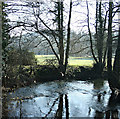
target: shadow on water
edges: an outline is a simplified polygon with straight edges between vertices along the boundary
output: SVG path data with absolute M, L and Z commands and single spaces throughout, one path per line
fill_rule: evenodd
M 39 84 L 35 86 L 30 88 L 28 87 L 16 90 L 14 94 L 7 94 L 7 100 L 8 101 L 4 102 L 5 107 L 4 112 L 4 116 L 11 117 L 20 117 L 18 118 L 27 117 L 43 117 L 47 118 L 48 117 L 52 117 L 59 118 L 66 117 L 66 119 L 69 119 L 69 117 L 92 117 L 96 119 L 98 118 L 101 119 L 119 119 L 120 117 L 120 96 L 116 97 L 110 93 L 110 91 L 109 86 L 107 81 L 93 81 L 95 82 L 79 81 L 68 82 L 64 81 L 58 81 L 54 82 L 51 82 L 43 84 Z

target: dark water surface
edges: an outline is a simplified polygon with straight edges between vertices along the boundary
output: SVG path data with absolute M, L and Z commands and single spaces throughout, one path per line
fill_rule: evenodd
M 6 103 L 8 111 L 5 116 L 11 117 L 15 117 L 13 116 L 20 117 L 67 117 L 65 118 L 72 117 L 95 117 L 108 118 L 106 117 L 111 118 L 115 116 L 120 118 L 120 105 L 118 104 L 114 104 L 111 106 L 110 100 L 111 92 L 107 81 L 103 81 L 99 80 L 93 82 L 83 81 L 70 81 L 72 82 L 66 81 L 57 81 L 49 82 L 41 84 L 34 85 L 34 86 L 17 89 L 14 93 L 8 93 Z

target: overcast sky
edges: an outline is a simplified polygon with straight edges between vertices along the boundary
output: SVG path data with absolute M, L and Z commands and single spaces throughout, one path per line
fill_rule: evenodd
M 85 0 L 74 0 L 72 11 L 71 27 L 71 30 L 73 30 L 77 32 L 78 32 L 82 31 L 87 32 L 87 24 L 86 20 L 87 16 L 87 9 Z M 91 1 L 89 0 L 89 5 L 90 19 L 90 23 L 91 31 L 94 32 L 95 30 L 94 24 L 95 22 L 95 14 L 96 10 L 95 12 L 96 9 L 95 0 Z M 25 17 L 26 17 L 26 15 L 22 13 L 21 14 L 19 10 L 19 14 L 18 12 L 11 14 L 9 14 L 9 17 L 11 21 L 16 21 Z M 65 16 L 65 21 L 67 25 L 68 19 L 69 6 L 68 1 L 70 0 L 66 0 L 64 1 L 65 5 L 65 7 L 64 5 L 66 12 L 67 10 L 67 14 L 65 11 L 66 18 Z M 24 9 L 25 11 L 25 9 L 29 12 L 31 11 L 26 8 L 22 7 L 20 7 L 21 11 Z M 21 30 L 18 29 L 20 28 L 16 29 L 15 28 L 14 32 L 17 31 L 17 32 Z M 51 2 L 47 2 L 49 7 L 50 4 L 52 4 Z M 17 1 L 17 3 L 22 3 L 23 5 L 23 2 Z M 75 4 L 78 3 L 78 2 L 75 1 L 79 1 L 79 3 L 80 4 Z M 27 17 L 30 17 L 29 13 Z M 119 17 L 117 16 L 116 16 L 117 18 Z M 106 1 L 108 0 L 103 0 Z M 24 0 L 20 0 L 22 1 Z M 33 0 L 29 0 L 31 1 Z M 47 1 L 49 0 L 45 0 Z

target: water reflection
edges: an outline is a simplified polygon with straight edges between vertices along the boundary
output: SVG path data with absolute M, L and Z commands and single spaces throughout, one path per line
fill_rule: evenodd
M 120 95 L 116 96 L 113 94 L 111 94 L 108 100 L 107 106 L 106 107 L 104 111 L 100 111 L 96 110 L 95 113 L 95 117 L 93 118 L 98 119 L 96 118 L 105 119 L 119 119 L 120 117 L 119 113 L 120 105 Z M 106 91 L 100 93 L 98 93 L 97 98 L 97 103 L 103 102 L 104 98 L 105 100 Z M 102 95 L 103 97 L 101 100 Z M 101 87 L 102 89 L 102 86 Z
M 103 119 L 104 115 L 104 113 L 96 110 L 95 112 L 95 116 L 94 119 L 99 119 L 97 118 L 102 119 Z M 109 118 L 108 117 L 108 119 L 109 119 Z
M 63 96 L 65 96 L 65 108 L 66 116 L 65 114 L 66 119 L 69 119 L 69 106 L 68 97 L 66 93 L 65 95 L 61 94 L 60 97 L 60 98 L 57 111 L 56 110 L 55 118 L 62 118 L 63 116 L 64 109 L 62 108 L 64 108 L 63 105 L 64 105 L 63 102 Z
M 110 118 L 111 117 L 113 119 L 119 119 L 120 117 L 119 111 L 120 107 L 120 94 L 118 95 L 111 94 L 111 95 L 108 102 L 108 110 L 106 112 L 106 118 Z
M 63 94 L 61 94 L 60 97 L 59 101 L 58 108 L 55 115 L 56 118 L 62 118 L 63 106 Z
M 66 114 L 66 119 L 69 119 L 69 106 L 68 97 L 65 93 L 65 102 Z
M 110 92 L 109 86 L 107 81 L 96 82 L 76 81 L 71 82 L 61 81 L 55 81 L 57 82 L 52 82 L 41 84 L 34 86 L 31 88 L 29 87 L 23 88 L 16 90 L 14 94 L 8 94 L 8 99 L 6 103 L 8 111 L 8 115 L 6 112 L 6 116 L 11 117 L 20 117 L 18 118 L 27 117 L 46 117 L 44 118 L 50 117 L 54 117 L 59 118 L 66 117 L 66 119 L 69 119 L 69 117 L 93 117 L 96 119 L 98 118 L 103 119 L 116 119 L 120 117 L 119 111 L 120 107 L 120 101 L 119 103 L 120 97 L 115 99 L 115 96 L 111 95 Z

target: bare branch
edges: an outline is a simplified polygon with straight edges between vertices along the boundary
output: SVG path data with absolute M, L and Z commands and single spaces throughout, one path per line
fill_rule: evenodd
M 57 59 L 59 62 L 59 58 L 58 55 L 54 49 L 53 46 L 50 41 L 43 33 L 39 31 L 38 27 L 38 23 L 36 22 L 35 26 L 37 31 L 35 32 L 37 32 L 45 38 L 48 42 L 51 48 Z

